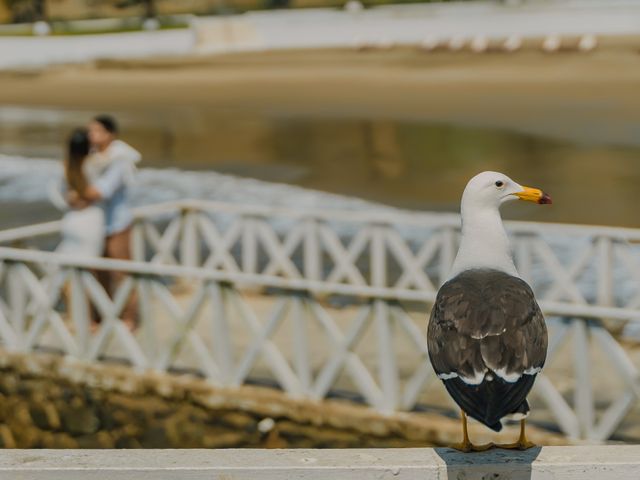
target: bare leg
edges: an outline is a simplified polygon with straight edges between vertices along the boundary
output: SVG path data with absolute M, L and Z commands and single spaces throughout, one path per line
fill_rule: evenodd
M 472 444 L 469 439 L 468 433 L 467 422 L 467 417 L 464 411 L 461 410 L 461 415 L 463 434 L 463 439 L 461 443 L 455 444 L 450 447 L 466 453 L 469 452 L 474 451 L 478 452 L 488 450 L 494 446 L 492 442 L 484 445 L 477 446 Z
M 527 440 L 525 433 L 525 427 L 526 421 L 525 419 L 521 419 L 520 433 L 518 441 L 514 443 L 508 444 L 498 444 L 495 446 L 499 448 L 510 449 L 514 449 L 525 450 L 536 446 L 535 444 Z
M 112 296 L 112 291 L 111 272 L 103 270 L 93 270 L 92 272 L 108 296 Z M 92 302 L 90 306 L 91 330 L 94 334 L 98 329 L 102 320 L 101 315 L 95 305 Z M 102 255 L 104 258 L 108 257 L 106 245 Z
M 125 230 L 108 236 L 106 240 L 106 250 L 108 258 L 127 260 L 131 260 L 130 247 L 131 226 Z M 138 324 L 137 311 L 137 294 L 136 296 L 135 288 L 127 300 L 122 312 L 121 317 L 124 324 L 132 331 L 136 329 Z M 113 296 L 118 287 L 128 277 L 125 273 L 118 271 L 111 271 L 109 280 L 111 284 L 109 294 Z

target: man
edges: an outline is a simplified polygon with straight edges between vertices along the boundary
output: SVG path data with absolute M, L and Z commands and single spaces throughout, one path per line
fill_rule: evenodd
M 139 152 L 118 138 L 118 127 L 115 119 L 107 115 L 99 115 L 90 122 L 88 128 L 89 139 L 92 145 L 93 152 L 86 162 L 86 174 L 90 181 L 91 186 L 86 189 L 85 196 L 91 201 L 101 204 L 104 208 L 106 233 L 104 258 L 131 260 L 130 244 L 133 216 L 129 203 L 129 189 L 133 182 L 136 165 L 142 159 Z M 96 275 L 108 294 L 112 295 L 125 276 L 122 272 L 110 271 L 101 271 Z M 135 295 L 132 294 L 122 313 L 122 321 L 133 331 L 137 325 L 137 308 Z

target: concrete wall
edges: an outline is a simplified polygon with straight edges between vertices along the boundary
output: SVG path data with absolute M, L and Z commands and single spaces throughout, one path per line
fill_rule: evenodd
M 307 480 L 323 479 L 440 480 L 530 480 L 637 479 L 640 468 L 640 446 L 602 446 L 598 447 L 550 447 L 530 449 L 524 452 L 499 450 L 472 454 L 463 454 L 447 449 L 428 449 L 290 450 L 215 450 L 77 451 L 31 451 L 17 450 L 0 452 L 0 478 L 12 478 L 82 480 L 160 479 L 188 478 L 192 480 L 209 479 L 258 479 L 262 480 L 303 478 Z

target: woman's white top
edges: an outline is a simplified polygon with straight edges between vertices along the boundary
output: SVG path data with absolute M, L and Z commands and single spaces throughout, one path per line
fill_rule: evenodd
M 79 209 L 69 207 L 65 197 L 68 189 L 65 179 L 60 182 L 52 183 L 49 189 L 49 196 L 53 204 L 59 209 L 65 212 L 61 221 L 61 241 L 55 251 L 59 253 L 71 254 L 86 257 L 99 257 L 103 255 L 105 243 L 105 218 L 104 207 L 98 203 Z M 93 181 L 89 177 L 89 182 Z
M 105 236 L 105 220 L 104 211 L 100 206 L 92 205 L 81 209 L 71 209 L 65 213 L 62 219 L 62 227 L 61 231 L 62 239 L 56 250 L 57 252 L 81 256 L 94 257 L 102 256 L 104 250 Z

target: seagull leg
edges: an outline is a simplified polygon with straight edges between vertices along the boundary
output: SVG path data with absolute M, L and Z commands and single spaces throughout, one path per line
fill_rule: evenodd
M 496 447 L 506 449 L 514 449 L 525 450 L 536 446 L 535 444 L 527 440 L 525 433 L 525 427 L 526 421 L 525 419 L 521 419 L 520 435 L 518 441 L 514 443 L 508 444 L 497 444 Z
M 493 447 L 493 443 L 490 443 L 482 445 L 473 445 L 470 441 L 468 434 L 467 423 L 467 417 L 465 412 L 461 409 L 461 415 L 463 435 L 463 439 L 461 443 L 451 445 L 451 448 L 467 453 L 473 451 L 478 452 L 487 450 Z

